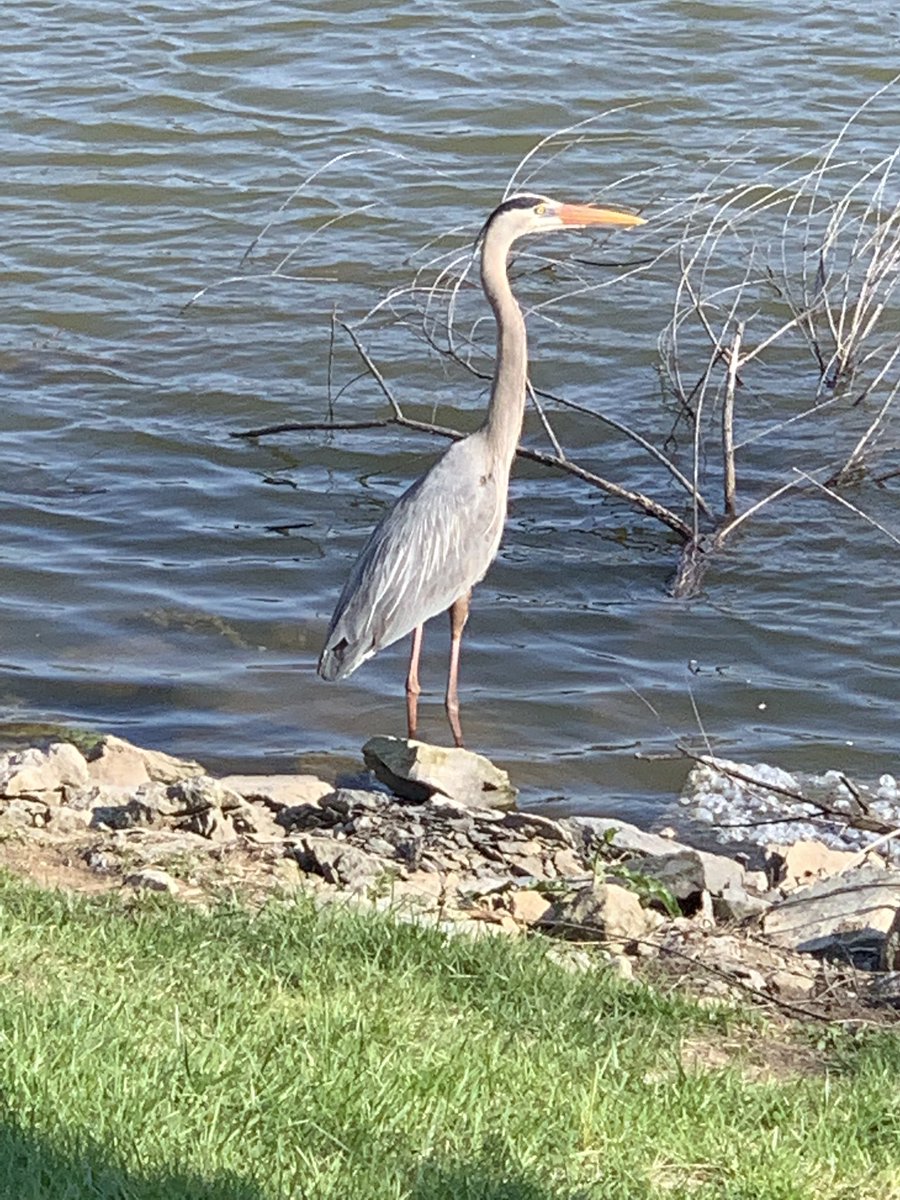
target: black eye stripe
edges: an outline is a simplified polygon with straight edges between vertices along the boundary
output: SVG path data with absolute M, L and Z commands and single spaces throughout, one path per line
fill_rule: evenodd
M 481 242 L 492 222 L 498 217 L 509 211 L 528 209 L 533 209 L 541 205 L 546 206 L 547 202 L 543 196 L 528 194 L 523 194 L 512 198 L 500 204 L 490 215 L 483 226 L 475 242 L 476 246 Z
M 545 203 L 542 197 L 535 195 L 521 195 L 504 202 L 494 210 L 493 216 L 497 216 L 504 212 L 512 210 L 532 208 Z

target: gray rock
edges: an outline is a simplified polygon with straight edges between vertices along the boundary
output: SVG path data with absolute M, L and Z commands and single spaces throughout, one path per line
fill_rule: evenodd
M 880 965 L 889 932 L 893 926 L 900 903 L 900 872 L 876 867 L 863 866 L 838 876 L 824 879 L 794 892 L 773 906 L 762 918 L 762 928 L 766 936 L 777 945 L 790 947 L 801 952 L 852 961 L 858 966 L 874 968 Z
M 888 972 L 900 972 L 900 907 L 898 907 L 893 919 L 885 934 L 879 969 Z
M 224 842 L 232 840 L 235 836 L 235 829 L 230 819 L 218 807 L 211 806 L 199 810 L 188 816 L 186 820 L 179 823 L 176 828 L 199 835 L 206 839 L 216 842 Z
M 468 898 L 483 896 L 500 893 L 510 888 L 511 882 L 509 877 L 492 874 L 486 874 L 476 878 L 468 878 L 460 881 L 456 889 L 460 896 Z
M 733 889 L 743 885 L 744 869 L 741 864 L 728 857 L 694 849 L 681 843 L 640 829 L 627 823 L 607 818 L 574 817 L 567 820 L 568 825 L 580 834 L 589 849 L 611 845 L 613 849 L 632 852 L 628 865 L 669 886 L 678 899 L 707 890 L 713 897 L 722 895 L 726 888 Z
M 712 903 L 713 913 L 716 921 L 724 923 L 729 922 L 741 922 L 759 917 L 771 907 L 772 899 L 752 893 L 740 885 L 733 887 L 726 887 L 719 896 L 713 897 Z
M 90 811 L 81 808 L 50 804 L 46 809 L 46 821 L 49 828 L 54 834 L 68 835 L 84 831 L 90 825 L 92 816 Z
M 45 793 L 60 792 L 67 787 L 80 788 L 89 782 L 88 767 L 84 757 L 76 747 L 66 742 L 52 743 L 45 751 L 35 747 L 0 754 L 0 796 L 11 797 L 40 796 Z
M 136 787 L 147 782 L 169 783 L 203 773 L 203 766 L 192 760 L 186 760 L 158 751 L 137 747 L 123 739 L 109 735 L 88 753 L 88 771 L 92 781 L 113 786 Z
M 124 830 L 139 827 L 149 827 L 155 822 L 155 814 L 149 806 L 136 798 L 132 798 L 125 803 L 98 804 L 93 807 L 90 813 L 90 827 L 95 829 Z
M 515 803 L 516 789 L 511 786 L 507 773 L 494 766 L 488 759 L 461 748 L 446 748 L 411 740 L 386 737 L 373 737 L 362 747 L 366 766 L 397 795 L 419 804 L 437 793 L 463 804 L 486 807 L 510 807 Z
M 599 883 L 578 890 L 574 895 L 558 899 L 542 923 L 556 932 L 585 939 L 624 944 L 643 938 L 654 928 L 655 922 L 643 908 L 636 894 L 615 884 Z
M 139 890 L 149 890 L 168 893 L 173 895 L 179 892 L 180 886 L 177 880 L 163 870 L 155 868 L 144 868 L 127 875 L 123 881 L 124 885 Z
M 244 802 L 237 793 L 224 786 L 222 782 L 207 775 L 199 775 L 192 778 L 178 780 L 165 786 L 154 784 L 139 790 L 137 794 L 156 812 L 167 817 L 189 816 L 209 808 L 218 808 L 224 813 L 241 808 Z
M 219 782 L 229 791 L 237 793 L 246 800 L 262 802 L 276 810 L 304 805 L 314 805 L 334 791 L 334 786 L 313 775 L 232 775 L 221 778 Z
M 47 823 L 50 810 L 50 806 L 42 801 L 24 797 L 7 800 L 0 804 L 0 821 L 4 825 L 16 828 L 41 828 Z
M 565 824 L 539 814 L 512 811 L 504 813 L 501 819 L 505 828 L 518 831 L 528 838 L 540 838 L 545 841 L 558 843 L 569 848 L 573 843 L 573 836 Z
M 354 890 L 367 890 L 384 877 L 389 865 L 383 859 L 332 838 L 310 835 L 303 837 L 293 853 L 302 871 L 320 876 L 328 883 Z

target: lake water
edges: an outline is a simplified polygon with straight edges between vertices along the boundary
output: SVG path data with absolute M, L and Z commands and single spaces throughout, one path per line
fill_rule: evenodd
M 515 288 L 529 306 L 577 291 L 530 320 L 535 384 L 628 425 L 690 467 L 690 435 L 660 381 L 657 341 L 673 315 L 679 230 L 694 197 L 746 179 L 803 173 L 865 98 L 891 83 L 900 31 L 890 4 L 743 2 L 699 4 L 659 0 L 604 6 L 557 0 L 371 4 L 20 2 L 6 12 L 0 131 L 5 312 L 0 419 L 0 714 L 9 732 L 43 720 L 82 723 L 231 770 L 348 768 L 371 733 L 404 733 L 405 643 L 388 649 L 340 686 L 318 681 L 314 665 L 338 591 L 369 528 L 444 443 L 395 429 L 234 439 L 233 432 L 285 422 L 382 418 L 386 402 L 333 314 L 353 326 L 409 415 L 472 429 L 486 400 L 485 385 L 422 340 L 423 293 L 405 293 L 360 325 L 365 314 L 441 253 L 466 250 L 523 155 L 548 133 L 593 116 L 584 141 L 558 140 L 525 166 L 530 187 L 567 199 L 602 198 L 642 210 L 648 226 L 607 240 L 574 233 L 528 247 L 554 260 L 521 259 Z M 476 596 L 463 650 L 462 699 L 466 742 L 507 766 L 530 802 L 563 796 L 565 807 L 652 820 L 665 811 L 688 769 L 673 751 L 680 740 L 749 760 L 874 777 L 897 767 L 900 666 L 896 542 L 813 487 L 770 504 L 713 558 L 694 599 L 669 597 L 678 545 L 663 527 L 567 475 L 524 462 L 515 468 L 504 548 Z M 738 508 L 745 509 L 800 468 L 820 479 L 847 455 L 881 402 L 837 400 L 821 418 L 780 424 L 814 402 L 817 378 L 801 340 L 770 354 L 762 380 L 743 381 L 737 398 Z M 686 513 L 684 493 L 641 447 L 591 416 L 547 407 L 565 449 L 583 465 Z M 855 121 L 821 188 L 835 192 L 898 147 L 900 88 L 887 88 Z M 843 495 L 872 519 L 897 534 L 896 430 L 884 429 L 867 477 Z M 442 703 L 447 637 L 442 620 L 425 634 L 421 735 L 447 741 Z M 482 339 L 475 363 L 484 369 L 492 336 L 479 292 L 461 290 L 455 330 Z M 750 219 L 723 246 L 709 279 L 740 281 L 756 227 Z M 705 336 L 685 323 L 685 372 L 694 378 Z M 746 298 L 747 317 L 777 302 L 761 286 Z M 712 507 L 719 507 L 714 456 L 703 450 Z M 549 448 L 532 410 L 524 441 Z M 438 330 L 447 297 L 436 293 L 427 309 Z M 891 175 L 880 197 L 886 212 L 898 202 Z

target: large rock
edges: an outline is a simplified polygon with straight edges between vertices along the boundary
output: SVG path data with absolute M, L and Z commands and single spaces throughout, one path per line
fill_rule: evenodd
M 84 757 L 75 746 L 67 742 L 52 743 L 46 750 L 33 747 L 0 755 L 0 796 L 5 797 L 41 796 L 47 793 L 59 793 L 65 788 L 83 787 L 89 780 L 88 767 Z
M 900 907 L 898 907 L 893 920 L 886 932 L 884 941 L 879 969 L 886 972 L 900 972 Z
M 192 760 L 184 760 L 160 751 L 137 747 L 123 739 L 108 734 L 87 756 L 87 767 L 91 781 L 101 785 L 125 789 L 138 787 L 149 782 L 171 783 L 204 773 L 203 766 Z
M 205 775 L 197 775 L 168 784 L 157 782 L 147 783 L 122 797 L 104 793 L 103 788 L 91 809 L 91 826 L 122 830 L 134 827 L 166 824 L 220 840 L 234 836 L 234 827 L 222 821 L 225 815 L 239 816 L 250 807 L 239 795 L 224 786 L 221 781 Z
M 334 791 L 334 786 L 313 775 L 231 775 L 221 778 L 220 783 L 228 789 L 239 794 L 246 800 L 263 802 L 275 811 L 315 803 Z
M 643 908 L 636 894 L 616 884 L 598 883 L 578 890 L 574 895 L 559 898 L 541 923 L 560 934 L 622 945 L 644 938 L 658 923 L 656 915 Z
M 766 866 L 772 885 L 781 885 L 788 890 L 806 884 L 816 879 L 838 874 L 859 861 L 860 855 L 854 851 L 832 849 L 818 841 L 800 840 L 790 845 L 770 844 L 766 847 L 768 854 Z
M 736 861 L 725 856 L 695 849 L 671 839 L 642 830 L 628 823 L 609 818 L 572 817 L 566 823 L 579 834 L 589 849 L 608 849 L 627 852 L 627 865 L 666 885 L 679 900 L 704 891 L 715 897 L 743 887 L 745 869 Z
M 359 848 L 329 837 L 307 835 L 294 850 L 294 855 L 302 871 L 322 877 L 327 883 L 353 891 L 370 892 L 386 882 L 388 865 L 383 859 Z
M 777 944 L 808 953 L 851 961 L 862 967 L 878 967 L 883 960 L 886 941 L 900 907 L 900 873 L 878 867 L 864 866 L 837 876 L 822 880 L 794 892 L 771 908 L 762 919 L 762 927 L 766 936 Z
M 496 767 L 487 759 L 464 749 L 440 747 L 412 740 L 378 736 L 370 739 L 362 748 L 366 766 L 398 796 L 419 804 L 437 794 L 474 807 L 510 807 L 514 805 L 517 792 L 510 783 L 507 773 Z

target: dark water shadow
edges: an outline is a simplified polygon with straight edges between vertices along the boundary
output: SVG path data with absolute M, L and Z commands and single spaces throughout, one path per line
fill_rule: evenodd
M 277 1200 L 256 1183 L 228 1172 L 206 1177 L 173 1168 L 139 1174 L 125 1166 L 104 1148 L 82 1137 L 67 1148 L 65 1132 L 56 1141 L 25 1129 L 9 1120 L 0 1122 L 0 1200 Z

